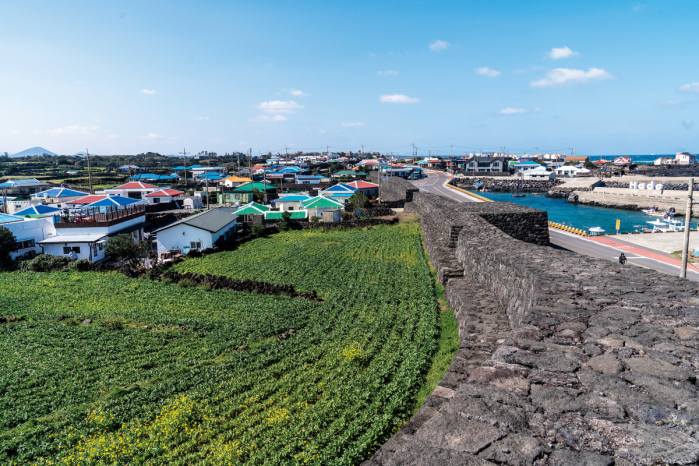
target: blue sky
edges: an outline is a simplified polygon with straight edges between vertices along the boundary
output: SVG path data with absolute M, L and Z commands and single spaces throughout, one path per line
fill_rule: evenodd
M 12 153 L 37 145 L 66 155 L 87 149 L 100 155 L 155 151 L 170 154 L 182 151 L 269 151 L 324 150 L 327 145 L 336 151 L 365 149 L 409 154 L 413 142 L 422 154 L 464 153 L 504 147 L 511 152 L 562 152 L 573 146 L 579 155 L 673 153 L 679 150 L 699 151 L 699 46 L 696 32 L 699 4 L 695 1 L 599 1 L 347 2 L 307 1 L 52 1 L 3 1 L 0 35 L 0 150 Z

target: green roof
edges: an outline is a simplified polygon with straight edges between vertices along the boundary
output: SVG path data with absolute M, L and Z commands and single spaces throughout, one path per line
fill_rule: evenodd
M 270 210 L 270 207 L 260 204 L 254 203 L 254 202 L 241 207 L 234 213 L 237 215 L 250 215 L 254 214 L 259 215 L 264 213 Z
M 318 196 L 302 203 L 303 207 L 307 209 L 324 208 L 330 208 L 334 207 L 341 208 L 344 206 L 342 204 L 336 201 L 322 196 Z
M 343 170 L 335 173 L 331 176 L 366 176 L 367 174 L 368 173 L 360 172 L 356 172 L 352 170 Z
M 232 191 L 237 192 L 251 192 L 255 189 L 262 191 L 273 191 L 277 188 L 266 183 L 252 182 L 248 182 L 237 187 Z
M 265 215 L 265 219 L 272 220 L 282 220 L 282 212 L 275 211 L 273 212 L 267 212 Z M 304 210 L 300 211 L 290 211 L 291 219 L 303 219 L 307 218 L 307 211 Z

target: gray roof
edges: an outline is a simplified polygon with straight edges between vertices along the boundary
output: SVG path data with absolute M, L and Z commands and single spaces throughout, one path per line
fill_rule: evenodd
M 468 159 L 465 161 L 485 162 L 502 161 L 506 158 L 502 157 L 472 157 Z
M 153 231 L 155 233 L 183 224 L 214 233 L 220 230 L 237 219 L 235 212 L 238 208 L 219 207 L 188 217 L 176 222 Z

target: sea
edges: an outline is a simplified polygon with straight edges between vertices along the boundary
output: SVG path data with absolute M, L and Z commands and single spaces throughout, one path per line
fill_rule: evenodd
M 522 193 L 525 197 L 516 198 L 512 197 L 515 192 L 478 192 L 479 195 L 495 201 L 506 201 L 535 208 L 541 210 L 547 211 L 549 221 L 560 223 L 587 231 L 591 227 L 600 227 L 605 230 L 605 234 L 616 234 L 616 221 L 620 220 L 620 233 L 638 231 L 639 226 L 653 229 L 647 222 L 653 221 L 659 218 L 646 215 L 641 212 L 610 208 L 567 203 L 565 199 L 545 197 L 545 193 Z

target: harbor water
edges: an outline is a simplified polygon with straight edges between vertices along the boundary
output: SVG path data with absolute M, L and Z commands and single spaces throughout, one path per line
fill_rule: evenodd
M 495 201 L 505 201 L 527 206 L 548 212 L 548 220 L 584 230 L 594 227 L 600 227 L 605 230 L 605 234 L 611 234 L 616 233 L 616 221 L 620 220 L 620 232 L 633 232 L 638 230 L 637 225 L 642 225 L 652 230 L 652 226 L 648 222 L 663 218 L 646 215 L 639 211 L 634 211 L 567 203 L 565 199 L 545 197 L 545 193 L 534 194 L 529 192 L 525 193 L 505 192 L 478 192 L 479 195 Z M 526 197 L 512 197 L 513 194 L 524 194 Z

